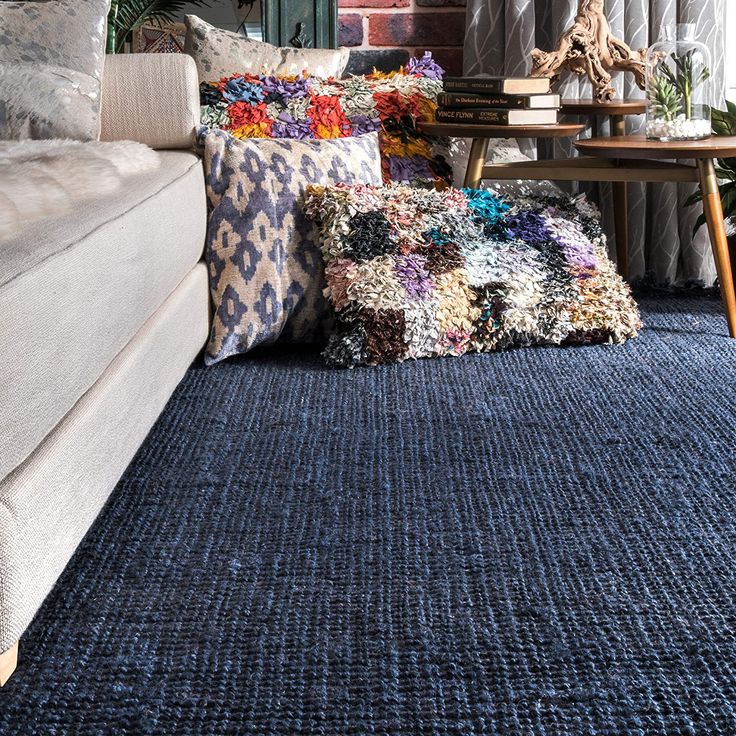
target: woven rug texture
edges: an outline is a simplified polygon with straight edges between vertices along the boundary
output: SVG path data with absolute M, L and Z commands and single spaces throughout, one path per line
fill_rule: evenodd
M 317 352 L 272 351 L 205 369 L 193 366 L 23 639 L 18 671 L 0 694 L 0 733 L 6 736 L 44 734 L 235 734 L 348 736 L 429 734 L 619 735 L 736 735 L 736 341 L 729 340 L 721 307 L 716 301 L 668 298 L 641 302 L 645 328 L 640 338 L 619 346 L 537 348 L 345 371 L 325 369 Z

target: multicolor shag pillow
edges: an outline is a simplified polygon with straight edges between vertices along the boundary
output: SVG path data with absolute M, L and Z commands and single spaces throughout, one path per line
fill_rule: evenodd
M 572 199 L 559 195 L 503 199 L 485 190 L 456 190 L 432 191 L 400 186 L 381 187 L 340 185 L 309 188 L 304 212 L 319 224 L 326 273 L 327 295 L 337 315 L 337 329 L 324 353 L 328 364 L 346 367 L 394 362 L 412 358 L 452 355 L 538 344 L 583 344 L 595 342 L 621 342 L 636 335 L 641 323 L 629 290 L 607 256 L 597 210 L 583 197 Z
M 218 81 L 200 84 L 202 122 L 210 128 L 222 128 L 238 138 L 334 139 L 355 136 L 378 130 L 384 180 L 423 186 L 450 184 L 452 180 L 452 170 L 449 164 L 448 140 L 425 136 L 418 131 L 415 123 L 420 116 L 433 117 L 437 95 L 442 89 L 442 70 L 427 51 L 422 59 L 413 59 L 399 71 L 386 74 L 378 72 L 365 76 L 353 76 L 344 80 L 324 79 L 307 75 L 284 77 L 247 74 L 234 74 Z

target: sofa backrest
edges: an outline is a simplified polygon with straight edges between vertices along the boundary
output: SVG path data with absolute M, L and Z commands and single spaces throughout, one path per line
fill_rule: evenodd
M 200 109 L 197 70 L 193 58 L 182 54 L 127 54 L 107 56 L 102 80 L 101 137 L 102 141 L 131 140 L 144 143 L 155 149 L 173 149 L 192 148 L 196 130 L 200 120 Z

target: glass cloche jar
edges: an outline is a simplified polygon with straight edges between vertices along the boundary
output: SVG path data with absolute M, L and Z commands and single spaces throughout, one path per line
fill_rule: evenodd
M 677 24 L 663 27 L 662 39 L 648 49 L 646 65 L 646 134 L 648 139 L 661 141 L 702 139 L 711 135 L 711 113 L 710 52 L 706 46 L 695 39 L 695 24 Z

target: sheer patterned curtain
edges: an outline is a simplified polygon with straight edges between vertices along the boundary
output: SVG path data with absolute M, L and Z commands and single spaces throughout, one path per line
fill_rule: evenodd
M 681 282 L 692 278 L 712 286 L 716 276 L 705 227 L 693 238 L 691 234 L 700 207 L 684 208 L 683 203 L 694 187 L 687 184 L 629 184 L 629 250 L 630 274 L 633 279 L 652 272 L 658 282 Z M 467 13 L 464 64 L 466 74 L 481 74 L 526 76 L 530 69 L 530 52 L 535 46 L 548 51 L 553 48 L 559 35 L 572 23 L 579 0 L 467 0 Z M 713 103 L 721 107 L 725 89 L 724 46 L 725 4 L 736 0 L 606 0 L 606 13 L 613 33 L 635 49 L 647 47 L 657 39 L 664 24 L 682 22 L 696 23 L 698 39 L 709 45 L 713 58 Z M 590 83 L 573 75 L 564 75 L 559 90 L 563 97 L 591 97 Z M 643 97 L 631 74 L 615 74 L 614 85 L 619 97 Z M 612 207 L 609 184 L 593 186 L 593 193 L 599 196 L 607 231 L 612 234 Z M 540 143 L 539 156 L 568 156 L 575 154 L 570 141 Z M 628 133 L 643 132 L 643 116 L 627 118 Z M 607 123 L 600 128 L 600 134 L 607 133 Z

